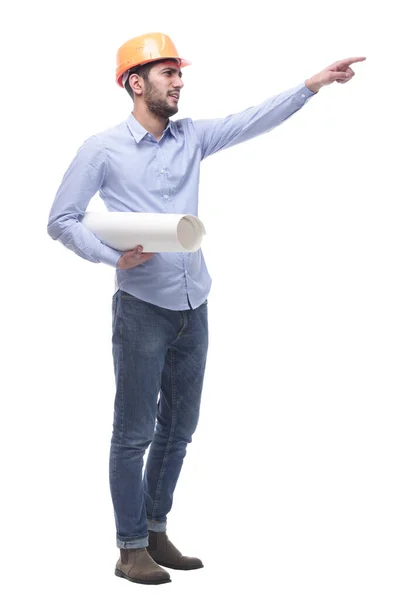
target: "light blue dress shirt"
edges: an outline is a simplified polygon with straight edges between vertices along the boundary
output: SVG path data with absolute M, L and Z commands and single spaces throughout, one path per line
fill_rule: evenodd
M 115 267 L 122 253 L 109 247 L 96 238 L 81 222 L 91 198 L 98 192 L 109 211 L 153 212 L 198 215 L 198 192 L 201 161 L 215 152 L 236 145 L 273 129 L 299 110 L 315 94 L 303 84 L 270 98 L 258 105 L 224 118 L 199 120 L 185 119 L 170 121 L 159 142 L 144 129 L 131 114 L 126 121 L 87 139 L 79 149 L 63 178 L 51 208 L 48 224 L 48 234 L 86 260 L 105 263 L 116 268 L 116 287 L 145 301 L 173 311 L 199 307 L 207 299 L 212 283 L 201 249 L 192 253 L 157 253 L 148 261 L 134 268 L 123 270 Z

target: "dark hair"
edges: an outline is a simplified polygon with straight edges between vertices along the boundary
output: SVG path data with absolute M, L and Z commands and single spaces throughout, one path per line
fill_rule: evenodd
M 146 83 L 148 80 L 149 74 L 152 68 L 158 64 L 165 62 L 169 60 L 176 60 L 172 59 L 165 58 L 167 59 L 162 59 L 134 67 L 128 71 L 128 78 L 126 79 L 125 88 L 130 97 L 134 100 L 134 93 L 130 85 L 129 81 L 130 75 L 135 74 L 143 78 Z

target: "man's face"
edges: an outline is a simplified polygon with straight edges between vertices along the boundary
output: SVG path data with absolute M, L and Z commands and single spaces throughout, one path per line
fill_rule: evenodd
M 148 80 L 144 82 L 144 88 L 143 97 L 150 111 L 154 114 L 163 118 L 168 118 L 178 112 L 178 104 L 181 90 L 183 87 L 182 74 L 175 60 L 171 60 L 155 65 L 149 73 Z

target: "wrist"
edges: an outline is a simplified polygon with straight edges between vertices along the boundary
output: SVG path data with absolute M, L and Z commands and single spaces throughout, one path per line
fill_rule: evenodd
M 310 78 L 305 81 L 305 83 L 306 87 L 311 91 L 314 93 L 319 93 L 317 92 L 321 89 L 322 85 L 317 83 L 314 80 L 313 82 L 313 78 Z
M 116 267 L 117 269 L 121 269 L 125 268 L 125 263 L 123 255 L 122 254 L 117 262 Z

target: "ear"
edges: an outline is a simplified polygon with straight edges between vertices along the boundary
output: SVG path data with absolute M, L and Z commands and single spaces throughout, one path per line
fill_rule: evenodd
M 138 96 L 139 96 L 143 94 L 143 83 L 144 83 L 142 78 L 136 74 L 132 74 L 129 78 L 129 83 L 134 93 Z

